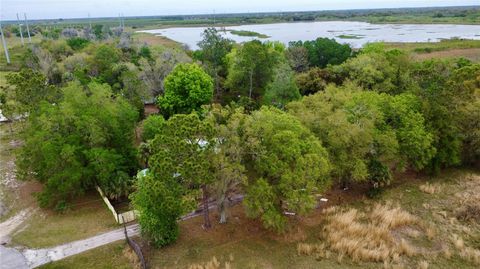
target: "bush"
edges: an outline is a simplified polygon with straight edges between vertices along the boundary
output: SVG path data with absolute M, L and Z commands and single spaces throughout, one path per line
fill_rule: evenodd
M 85 48 L 90 42 L 89 40 L 82 38 L 78 37 L 74 37 L 74 38 L 67 39 L 67 44 L 74 50 L 79 50 Z

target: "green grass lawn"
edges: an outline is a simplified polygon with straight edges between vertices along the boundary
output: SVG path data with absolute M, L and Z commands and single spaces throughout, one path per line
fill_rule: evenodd
M 86 238 L 120 227 L 115 221 L 111 213 L 106 207 L 97 192 L 92 192 L 83 197 L 73 201 L 72 209 L 68 210 L 64 213 L 60 213 L 44 209 L 38 209 L 22 226 L 12 237 L 12 243 L 33 248 L 49 247 L 69 242 Z

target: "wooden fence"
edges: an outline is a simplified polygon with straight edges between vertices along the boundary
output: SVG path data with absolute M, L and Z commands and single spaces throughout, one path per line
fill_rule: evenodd
M 96 186 L 96 188 L 103 200 L 107 207 L 112 213 L 117 223 L 121 224 L 130 222 L 136 219 L 139 213 L 135 210 L 131 210 L 126 212 L 121 213 L 117 213 L 117 212 L 113 206 L 110 201 L 105 195 L 104 193 L 99 186 Z

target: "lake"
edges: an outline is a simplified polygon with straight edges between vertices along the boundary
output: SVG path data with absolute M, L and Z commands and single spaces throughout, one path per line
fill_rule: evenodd
M 227 30 L 242 30 L 253 31 L 270 37 L 261 40 L 279 41 L 286 44 L 290 41 L 304 40 L 311 40 L 321 37 L 335 38 L 338 42 L 350 44 L 353 47 L 358 48 L 369 42 L 383 41 L 388 42 L 437 42 L 443 39 L 448 39 L 456 37 L 470 39 L 480 39 L 480 25 L 460 25 L 438 24 L 373 24 L 362 22 L 329 21 L 327 22 L 310 22 L 263 24 L 234 26 L 226 27 Z M 188 45 L 190 49 L 198 49 L 197 43 L 201 40 L 201 34 L 207 27 L 177 27 L 173 28 L 159 29 L 139 31 L 163 36 L 181 43 Z M 227 31 L 222 32 L 224 36 L 238 42 L 244 42 L 259 38 L 234 35 Z

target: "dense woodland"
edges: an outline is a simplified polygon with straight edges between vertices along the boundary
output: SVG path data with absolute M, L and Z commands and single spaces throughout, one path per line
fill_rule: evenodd
M 144 235 L 156 246 L 163 246 L 175 241 L 179 233 L 177 219 L 202 205 L 206 209 L 211 201 L 217 204 L 221 223 L 227 223 L 232 196 L 244 195 L 243 205 L 248 217 L 260 219 L 266 228 L 281 232 L 292 228 L 285 211 L 303 215 L 315 208 L 317 195 L 333 187 L 347 188 L 353 181 L 370 185 L 369 196 L 378 195 L 394 178 L 394 174 L 410 171 L 437 173 L 447 167 L 480 163 L 480 66 L 465 59 L 413 61 L 407 53 L 396 49 L 388 49 L 381 43 L 370 44 L 357 51 L 329 39 L 321 38 L 305 42 L 292 42 L 287 46 L 280 43 L 254 41 L 238 44 L 226 39 L 213 28 L 206 30 L 197 51 L 162 47 L 151 47 L 133 42 L 129 34 L 119 29 L 97 26 L 84 30 L 64 29 L 60 32 L 42 33 L 46 38 L 39 44 L 32 45 L 22 57 L 22 69 L 7 76 L 8 87 L 0 89 L 1 108 L 5 116 L 20 121 L 23 145 L 17 159 L 18 175 L 25 180 L 37 180 L 45 186 L 37 198 L 40 205 L 62 211 L 69 207 L 69 201 L 99 185 L 111 199 L 131 198 L 132 206 L 140 212 L 139 221 Z M 156 103 L 160 112 L 151 116 L 144 113 L 144 103 Z M 205 209 L 204 226 L 207 230 L 212 223 Z M 136 173 L 147 168 L 146 173 Z

